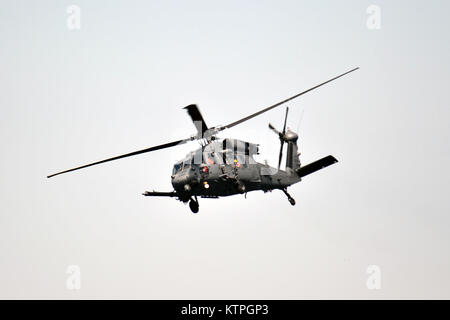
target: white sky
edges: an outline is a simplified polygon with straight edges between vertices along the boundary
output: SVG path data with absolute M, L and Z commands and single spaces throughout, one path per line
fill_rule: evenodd
M 0 1 L 0 107 L 0 150 L 0 298 L 176 298 L 180 299 L 417 298 L 450 298 L 450 202 L 448 197 L 450 170 L 448 84 L 450 80 L 449 3 L 442 1 L 176 1 Z M 290 103 L 289 125 L 296 130 L 303 109 L 299 141 L 303 164 L 332 153 L 340 163 L 309 176 L 289 190 L 298 203 L 292 208 L 282 192 L 254 193 L 215 200 L 201 199 L 199 214 L 194 215 L 180 201 L 141 197 L 143 190 L 171 191 L 170 176 L 172 164 L 198 145 L 191 144 L 94 167 L 48 180 L 44 176 L 59 170 L 189 136 L 196 130 L 182 107 L 192 103 L 198 104 L 208 125 L 226 124 L 357 66 L 362 69 Z M 266 128 L 269 121 L 281 128 L 285 108 L 279 108 L 219 135 L 261 143 L 261 160 L 276 165 L 278 138 Z M 66 289 L 66 267 L 77 264 L 81 269 L 81 290 Z M 66 8 L 73 3 L 81 7 L 81 30 L 68 30 Z M 366 8 L 373 3 L 381 8 L 381 30 L 368 30 Z M 367 266 L 378 265 L 381 269 L 381 290 L 367 290 Z

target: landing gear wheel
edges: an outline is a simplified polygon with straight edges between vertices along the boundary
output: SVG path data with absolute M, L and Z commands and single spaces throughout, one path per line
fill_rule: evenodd
M 189 206 L 192 212 L 194 213 L 198 213 L 199 211 L 199 206 L 198 202 L 192 199 L 189 202 Z
M 286 197 L 287 195 L 288 200 L 293 207 L 296 204 L 295 199 L 293 199 L 287 191 L 287 188 L 285 188 L 281 190 L 285 193 Z

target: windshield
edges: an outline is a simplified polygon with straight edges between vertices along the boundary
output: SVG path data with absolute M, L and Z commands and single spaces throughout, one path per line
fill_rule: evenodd
M 242 164 L 246 164 L 246 158 L 244 154 L 243 154 L 237 153 L 239 154 L 235 154 L 235 157 L 238 163 L 244 165 Z
M 179 172 L 182 168 L 182 163 L 178 163 L 174 165 L 173 170 L 173 174 L 175 174 Z
M 183 163 L 183 170 L 186 169 L 190 168 L 191 162 L 191 157 L 190 157 L 186 159 L 185 159 Z

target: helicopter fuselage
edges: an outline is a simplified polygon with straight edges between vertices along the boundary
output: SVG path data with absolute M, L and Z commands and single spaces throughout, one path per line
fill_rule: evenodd
M 253 156 L 258 153 L 258 145 L 235 139 L 224 139 L 220 141 L 214 141 L 191 153 L 182 161 L 175 164 L 171 178 L 174 189 L 181 201 L 187 202 L 193 196 L 212 198 L 241 194 L 256 190 L 269 191 L 276 189 L 284 189 L 302 179 L 288 166 L 286 171 L 278 169 L 256 161 Z

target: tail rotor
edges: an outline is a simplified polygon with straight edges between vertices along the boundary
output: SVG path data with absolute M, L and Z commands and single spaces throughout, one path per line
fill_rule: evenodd
M 290 108 L 286 107 L 286 111 L 285 118 L 284 122 L 283 129 L 281 132 L 276 129 L 271 123 L 268 124 L 269 128 L 279 136 L 280 142 L 280 150 L 279 155 L 278 170 L 279 170 L 281 165 L 283 148 L 285 142 L 285 138 L 287 121 L 288 113 L 289 109 Z

